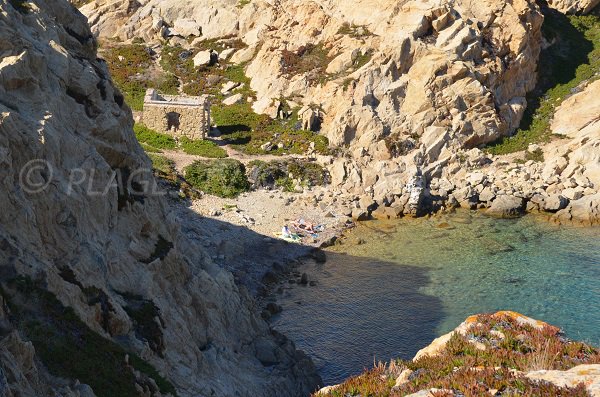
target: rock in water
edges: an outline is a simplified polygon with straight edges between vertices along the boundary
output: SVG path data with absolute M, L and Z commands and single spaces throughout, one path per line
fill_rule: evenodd
M 523 215 L 524 207 L 524 202 L 522 198 L 509 195 L 499 195 L 492 203 L 491 207 L 487 211 L 488 214 L 499 217 L 504 218 L 511 218 L 518 217 Z

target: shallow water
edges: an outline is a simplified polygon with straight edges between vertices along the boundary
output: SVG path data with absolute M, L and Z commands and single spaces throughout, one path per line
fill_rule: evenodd
M 573 339 L 584 340 L 600 346 L 600 229 L 581 229 L 552 226 L 529 217 L 517 220 L 499 220 L 463 213 L 450 217 L 425 220 L 400 220 L 393 223 L 370 222 L 356 229 L 349 237 L 347 242 L 328 254 L 328 262 L 324 265 L 310 265 L 304 270 L 319 283 L 314 287 L 295 286 L 285 290 L 277 299 L 285 310 L 273 322 L 274 327 L 288 335 L 302 349 L 312 356 L 326 384 L 336 383 L 373 365 L 374 360 L 386 361 L 392 358 L 411 358 L 416 351 L 430 343 L 433 338 L 451 330 L 471 314 L 501 310 L 514 310 L 561 327 Z M 356 245 L 361 238 L 366 244 Z

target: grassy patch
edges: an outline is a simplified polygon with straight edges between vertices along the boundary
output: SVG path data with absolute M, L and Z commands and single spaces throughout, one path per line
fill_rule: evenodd
M 133 396 L 138 394 L 135 387 L 136 380 L 132 370 L 125 362 L 125 356 L 129 354 L 129 362 L 133 367 L 149 377 L 154 379 L 162 393 L 177 393 L 171 383 L 159 375 L 157 371 L 134 354 L 126 351 L 119 345 L 97 334 L 79 319 L 71 308 L 64 307 L 54 296 L 40 285 L 27 278 L 22 277 L 2 283 L 2 293 L 11 308 L 12 317 L 19 329 L 33 344 L 40 359 L 53 375 L 78 380 L 89 385 L 98 397 Z
M 250 4 L 251 0 L 239 0 L 237 6 L 237 8 L 242 8 L 249 4 Z
M 328 55 L 328 51 L 324 47 L 322 43 L 317 44 L 309 44 L 302 46 L 295 52 L 286 50 L 282 51 L 281 68 L 284 75 L 291 76 L 301 74 L 307 74 L 308 81 L 313 83 L 320 81 L 325 74 L 327 67 L 331 60 Z
M 135 110 L 142 110 L 143 106 L 143 99 L 147 88 L 151 85 L 142 75 L 149 69 L 153 62 L 152 57 L 148 48 L 140 44 L 131 44 L 129 45 L 122 45 L 110 46 L 102 50 L 102 54 L 108 65 L 113 80 L 117 86 L 122 92 L 128 105 Z
M 153 130 L 148 128 L 142 124 L 136 123 L 134 126 L 134 132 L 139 142 L 148 146 L 155 150 L 165 149 L 166 150 L 171 150 L 175 149 L 177 145 L 175 140 L 172 136 L 165 134 L 159 133 Z
M 311 132 L 300 129 L 297 112 L 293 111 L 289 118 L 284 120 L 272 120 L 268 116 L 256 114 L 249 103 L 243 103 L 230 106 L 214 106 L 212 116 L 222 134 L 222 139 L 244 153 L 251 154 L 263 154 L 267 153 L 279 155 L 286 153 L 295 154 L 305 153 L 313 142 L 316 152 L 323 154 L 329 153 L 327 137 Z M 269 141 L 274 145 L 282 144 L 267 152 L 260 147 Z
M 191 140 L 185 137 L 181 139 L 181 147 L 185 153 L 210 158 L 224 158 L 228 157 L 227 153 L 224 149 L 220 147 L 215 143 L 211 141 L 207 140 Z
M 493 154 L 500 155 L 525 150 L 530 143 L 548 142 L 551 138 L 551 121 L 557 108 L 569 96 L 574 93 L 575 88 L 585 81 L 597 79 L 600 71 L 600 18 L 597 10 L 595 15 L 581 16 L 565 16 L 554 10 L 544 9 L 545 21 L 543 27 L 544 36 L 555 43 L 541 53 L 539 64 L 539 82 L 534 91 L 528 95 L 528 107 L 525 113 L 520 127 L 514 136 L 502 138 L 488 147 L 488 151 Z
M 211 50 L 220 52 L 226 48 L 241 48 L 245 45 L 239 40 L 210 39 L 202 41 L 195 50 L 187 50 L 179 46 L 171 46 L 167 45 L 163 46 L 161 54 L 161 65 L 165 71 L 176 76 L 181 83 L 183 92 L 188 95 L 197 96 L 207 94 L 214 96 L 218 100 L 222 100 L 222 95 L 220 89 L 222 82 L 226 79 L 237 82 L 243 83 L 249 91 L 249 82 L 244 73 L 244 65 L 230 65 L 226 63 L 217 64 L 210 66 L 195 67 L 193 61 L 194 56 L 201 50 Z
M 539 162 L 543 162 L 544 160 L 544 154 L 542 149 L 538 148 L 532 152 L 527 151 L 525 154 L 525 160 L 528 161 L 533 160 L 531 161 Z
M 188 95 L 197 96 L 204 94 L 207 84 L 206 80 L 196 69 L 193 62 L 194 52 L 187 50 L 180 46 L 172 46 L 166 45 L 162 48 L 161 57 L 161 65 L 164 70 L 176 76 L 181 81 L 183 92 Z
M 515 318 L 508 316 L 478 315 L 478 322 L 465 337 L 455 333 L 440 354 L 434 357 L 426 356 L 414 361 L 393 361 L 389 366 L 379 365 L 373 369 L 350 379 L 326 396 L 402 396 L 431 388 L 448 389 L 466 397 L 490 395 L 490 390 L 494 389 L 506 396 L 560 396 L 581 397 L 588 396 L 583 385 L 572 388 L 561 388 L 545 382 L 535 382 L 513 371 L 526 371 L 545 369 L 565 370 L 584 363 L 600 363 L 600 351 L 583 343 L 567 340 L 556 328 L 548 326 L 541 329 L 519 324 Z M 395 380 L 402 371 L 407 369 L 413 371 L 407 382 L 398 388 L 394 387 Z M 485 346 L 485 350 L 478 349 L 473 341 Z
M 250 189 L 250 185 L 246 176 L 244 165 L 239 161 L 231 159 L 221 159 L 217 160 L 197 161 L 184 169 L 185 178 L 192 186 L 206 193 L 227 198 L 233 198 Z
M 366 26 L 361 26 L 345 22 L 340 28 L 337 33 L 340 34 L 349 36 L 357 39 L 361 39 L 373 35 Z
M 165 174 L 171 174 L 175 169 L 174 162 L 166 157 L 156 154 L 148 153 L 149 158 L 151 159 L 153 168 L 156 170 L 161 172 Z

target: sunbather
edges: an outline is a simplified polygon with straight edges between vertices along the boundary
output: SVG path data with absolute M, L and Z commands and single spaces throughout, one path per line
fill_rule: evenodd
M 310 233 L 315 233 L 315 226 L 313 223 L 305 221 L 305 220 L 301 218 L 297 220 L 293 222 L 292 221 L 292 226 Z

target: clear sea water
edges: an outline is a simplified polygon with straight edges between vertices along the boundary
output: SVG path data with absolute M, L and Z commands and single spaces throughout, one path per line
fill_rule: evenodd
M 384 361 L 398 357 L 408 359 L 434 338 L 451 330 L 471 314 L 501 310 L 513 310 L 562 327 L 570 338 L 600 345 L 600 228 L 581 228 L 559 227 L 528 217 L 517 220 L 499 220 L 467 213 L 462 213 L 444 218 L 365 223 L 352 232 L 347 242 L 328 253 L 328 262 L 323 265 L 308 265 L 302 270 L 319 283 L 313 287 L 291 285 L 277 298 L 284 310 L 273 322 L 274 327 L 288 335 L 298 347 L 312 356 L 326 384 L 333 384 L 372 366 L 374 361 Z M 365 244 L 355 244 L 360 238 Z

